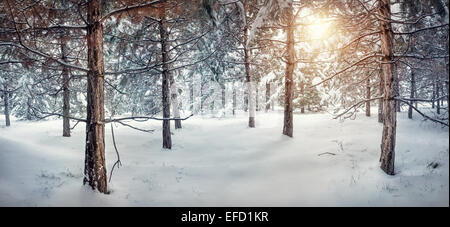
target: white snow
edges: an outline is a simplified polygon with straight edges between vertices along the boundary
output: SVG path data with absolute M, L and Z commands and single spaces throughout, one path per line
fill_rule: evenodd
M 397 132 L 396 176 L 388 176 L 381 171 L 378 162 L 382 125 L 377 122 L 377 115 L 367 118 L 361 114 L 354 120 L 338 121 L 325 114 L 294 115 L 294 139 L 281 136 L 283 114 L 257 112 L 255 129 L 247 128 L 247 115 L 241 112 L 239 116 L 218 119 L 198 116 L 183 122 L 183 129 L 174 131 L 172 151 L 162 150 L 160 121 L 130 124 L 156 130 L 153 134 L 144 133 L 117 125 L 114 131 L 123 166 L 115 170 L 109 187 L 111 194 L 103 195 L 82 186 L 84 158 L 85 124 L 79 124 L 70 138 L 62 138 L 62 120 L 52 120 L 41 122 L 13 121 L 10 128 L 0 127 L 0 206 L 449 206 L 449 134 L 448 129 L 429 122 L 424 122 L 415 114 L 415 120 L 406 119 L 406 113 L 400 113 Z M 116 157 L 112 142 L 109 125 L 106 129 L 106 153 L 108 177 Z M 436 169 L 427 166 L 430 162 L 440 163 Z M 326 151 L 337 155 L 325 154 L 318 156 Z M 1 114 L 0 123 L 4 120 Z

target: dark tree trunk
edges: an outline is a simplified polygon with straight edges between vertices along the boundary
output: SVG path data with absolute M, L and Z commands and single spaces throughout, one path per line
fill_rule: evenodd
M 88 10 L 87 17 L 88 26 L 87 33 L 88 61 L 88 65 L 89 71 L 87 77 L 87 113 L 86 136 L 85 165 L 83 182 L 89 184 L 93 189 L 106 194 L 107 193 L 107 181 L 105 157 L 104 126 L 104 75 L 103 52 L 103 42 L 102 25 L 100 22 L 102 15 L 102 0 L 93 0 L 88 2 L 87 9 Z
M 415 81 L 414 88 L 414 97 L 418 97 L 417 92 L 416 85 L 415 87 L 416 82 Z M 418 102 L 416 101 L 414 101 L 414 104 L 415 108 L 418 108 Z
M 447 102 L 447 118 L 449 118 L 450 116 L 450 105 L 449 100 L 450 96 L 449 91 L 449 82 L 450 78 L 449 71 L 449 59 L 447 56 L 446 60 L 445 71 L 445 77 L 444 82 L 446 89 L 447 94 L 446 98 Z M 444 7 L 445 15 L 443 18 L 444 19 L 444 23 L 448 23 L 449 19 L 449 12 L 448 7 Z M 449 33 L 447 28 L 446 41 L 446 46 L 445 44 L 446 53 L 449 53 Z M 443 0 L 440 1 L 442 2 L 444 6 L 445 4 Z M 447 122 L 450 122 L 450 120 L 447 120 Z
M 9 127 L 10 125 L 10 121 L 9 104 L 9 92 L 8 94 L 7 89 L 5 86 L 5 91 L 4 89 L 3 93 L 4 109 L 5 121 L 6 126 Z
M 32 121 L 32 112 L 31 114 L 32 110 L 31 112 L 32 106 L 32 101 L 30 97 L 28 97 L 27 100 L 27 110 L 26 119 L 30 121 L 31 119 Z
M 69 79 L 69 72 L 68 68 L 63 66 L 62 72 L 63 82 L 62 80 L 63 92 L 63 137 L 70 137 L 70 107 L 70 100 Z M 61 49 L 62 59 L 65 63 L 67 61 L 66 56 L 66 44 L 62 43 L 61 43 Z
M 432 87 L 432 109 L 436 108 L 435 107 L 436 91 L 436 84 L 433 80 Z
M 371 90 L 370 83 L 370 79 L 369 77 L 366 81 L 366 99 L 369 100 L 371 97 Z M 366 116 L 369 117 L 371 116 L 371 107 L 370 102 L 371 101 L 366 101 Z
M 384 118 L 381 151 L 381 169 L 389 175 L 394 175 L 395 148 L 396 134 L 396 113 L 395 106 L 396 108 L 395 99 L 396 79 L 393 70 L 393 64 L 391 63 L 393 60 L 393 34 L 390 22 L 384 20 L 380 20 L 381 30 L 381 48 L 383 56 L 382 61 L 383 61 L 382 68 L 384 79 Z M 379 0 L 379 4 L 381 16 L 388 20 L 391 18 L 390 1 L 388 0 Z
M 287 61 L 286 65 L 285 86 L 285 96 L 284 119 L 283 134 L 290 137 L 293 137 L 293 84 L 294 86 L 293 75 L 295 66 L 294 31 L 294 25 L 293 27 L 294 20 L 293 9 L 292 4 L 288 10 L 287 17 L 287 23 L 288 25 L 286 29 L 287 35 Z
M 247 112 L 248 112 L 248 90 L 245 90 L 244 93 L 244 111 Z
M 440 99 L 439 101 L 440 95 L 440 85 L 439 80 L 436 80 L 436 96 L 438 99 L 436 103 L 436 108 L 437 114 L 440 114 L 441 113 L 440 109 L 441 109 Z
M 446 92 L 447 96 L 447 112 L 448 116 L 450 116 L 449 112 L 450 113 L 449 98 L 449 82 L 447 81 L 445 81 L 445 85 L 447 92 L 446 90 L 447 94 Z M 446 74 L 448 77 L 448 71 L 447 69 L 447 74 Z
M 270 98 L 271 94 L 270 91 L 271 87 L 270 86 L 270 82 L 266 82 L 266 88 L 265 101 L 266 103 L 265 110 L 267 113 L 270 109 Z
M 413 99 L 415 98 L 415 75 L 413 71 L 411 74 L 410 91 L 410 99 Z M 412 106 L 414 102 L 411 100 L 410 103 L 410 105 L 408 109 L 408 118 L 411 119 L 412 119 L 413 111 Z
M 225 88 L 226 88 L 224 84 L 219 85 L 221 86 L 221 97 L 222 107 L 225 112 L 226 104 L 226 97 Z
M 163 6 L 160 10 L 161 13 L 159 25 L 161 44 L 162 61 L 163 65 L 162 80 L 162 94 L 163 114 L 163 118 L 170 118 L 170 106 L 169 85 L 170 75 L 168 63 L 170 61 L 168 52 L 169 48 L 167 41 L 168 40 L 168 36 L 166 28 L 165 13 L 165 9 Z M 167 149 L 171 149 L 172 145 L 170 127 L 170 120 L 163 120 L 163 127 L 162 131 L 163 141 L 163 148 Z

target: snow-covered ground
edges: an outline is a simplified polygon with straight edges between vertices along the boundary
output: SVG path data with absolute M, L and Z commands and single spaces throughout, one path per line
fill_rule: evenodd
M 13 121 L 10 128 L 0 127 L 0 206 L 449 206 L 449 130 L 429 122 L 423 122 L 418 115 L 413 121 L 406 119 L 406 113 L 400 113 L 397 132 L 396 175 L 391 177 L 383 173 L 379 167 L 379 157 L 382 125 L 377 122 L 376 115 L 370 118 L 360 115 L 354 120 L 338 121 L 325 114 L 294 115 L 294 139 L 281 136 L 283 113 L 259 113 L 256 119 L 258 128 L 248 129 L 245 115 L 220 119 L 196 116 L 182 123 L 184 128 L 173 132 L 173 151 L 162 150 L 160 121 L 130 124 L 157 130 L 151 134 L 116 125 L 114 131 L 123 166 L 115 170 L 109 187 L 111 195 L 102 195 L 82 186 L 82 178 L 84 159 L 85 124 L 78 125 L 70 138 L 62 138 L 62 120 L 55 120 L 37 122 Z M 106 156 L 109 173 L 116 158 L 109 125 L 106 129 Z M 430 167 L 429 163 L 439 163 L 436 168 Z

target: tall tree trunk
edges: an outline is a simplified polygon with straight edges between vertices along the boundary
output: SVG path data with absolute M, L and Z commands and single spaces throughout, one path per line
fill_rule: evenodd
M 178 89 L 173 75 L 174 74 L 169 72 L 170 76 L 170 86 L 171 100 L 174 117 L 175 118 L 180 118 L 180 109 L 178 99 Z M 175 129 L 182 129 L 181 120 L 175 120 Z
M 445 81 L 445 87 L 447 90 L 447 115 L 449 118 L 450 114 L 450 105 L 448 101 L 450 95 L 448 93 L 448 89 L 449 91 L 448 86 L 448 81 L 449 80 Z M 448 71 L 447 69 L 447 74 L 446 74 L 448 77 Z
M 287 61 L 286 65 L 285 86 L 285 100 L 284 115 L 284 119 L 283 134 L 290 137 L 293 137 L 293 84 L 294 86 L 293 75 L 295 66 L 294 31 L 294 19 L 292 3 L 290 3 L 291 5 L 288 11 L 287 18 L 287 26 L 286 30 L 287 36 Z
M 246 110 L 248 110 L 249 114 L 249 122 L 248 124 L 250 128 L 254 128 L 255 126 L 255 106 L 253 92 L 253 83 L 251 79 L 250 73 L 250 69 L 249 58 L 248 50 L 245 50 L 245 59 L 246 76 L 247 90 L 246 101 L 247 105 Z
M 32 120 L 31 114 L 32 110 L 31 112 L 32 106 L 32 102 L 31 97 L 28 97 L 27 100 L 27 108 L 26 119 L 30 121 L 31 120 Z
M 416 82 L 415 81 L 414 88 L 414 97 L 418 97 L 417 92 L 416 85 L 415 87 Z M 414 101 L 414 104 L 415 108 L 418 108 L 418 102 L 416 101 Z
M 8 93 L 7 88 L 5 85 L 4 89 L 6 89 L 3 92 L 4 110 L 5 120 L 6 127 L 9 127 L 10 125 L 10 121 L 9 104 L 9 91 Z
M 410 91 L 410 99 L 411 99 L 409 108 L 408 109 L 408 118 L 411 119 L 412 119 L 413 111 L 412 106 L 414 102 L 411 100 L 415 98 L 415 75 L 413 71 L 411 73 Z
M 432 88 L 432 109 L 436 108 L 435 107 L 436 91 L 436 84 L 433 79 Z
M 255 95 L 256 111 L 260 111 L 259 100 L 259 84 L 257 81 L 255 84 L 255 91 L 256 89 Z
M 436 103 L 436 108 L 437 114 L 440 114 L 441 113 L 440 109 L 441 111 L 441 106 L 439 98 L 440 98 L 440 85 L 439 80 L 436 80 L 436 96 L 438 99 Z
M 271 90 L 270 82 L 266 82 L 266 89 L 265 100 L 266 104 L 265 106 L 265 110 L 267 113 L 270 109 L 270 99 L 271 93 L 270 88 Z
M 243 107 L 245 108 L 243 108 L 245 112 L 248 112 L 248 89 L 244 91 L 244 105 Z
M 371 90 L 370 83 L 370 79 L 369 77 L 366 81 L 366 99 L 369 100 L 371 97 Z M 366 101 L 366 116 L 369 117 L 371 116 L 371 109 L 370 102 L 371 101 Z
M 224 111 L 225 114 L 226 102 L 226 86 L 224 84 L 220 84 L 221 90 L 221 100 L 222 108 Z
M 246 21 L 244 28 L 244 56 L 245 68 L 247 87 L 248 92 L 247 96 L 249 115 L 249 127 L 254 129 L 255 125 L 255 106 L 253 92 L 253 86 L 250 69 L 250 53 L 248 43 L 248 38 L 249 26 L 247 22 Z M 245 0 L 244 5 L 244 15 L 246 18 L 247 14 L 248 4 L 248 0 Z
M 165 7 L 161 7 L 160 12 L 160 20 L 159 25 L 161 44 L 162 61 L 163 65 L 162 80 L 162 94 L 163 114 L 163 118 L 170 118 L 170 106 L 169 85 L 170 75 L 168 61 L 169 63 L 169 52 L 168 54 L 169 47 L 167 42 L 168 36 L 166 28 L 165 13 Z M 163 141 L 163 148 L 167 149 L 171 149 L 172 145 L 170 127 L 170 120 L 163 120 L 163 127 L 162 131 Z
M 449 98 L 449 81 L 447 81 L 449 80 L 445 81 L 446 91 L 447 89 L 446 93 L 447 91 L 446 95 L 447 93 L 447 116 L 450 116 L 449 112 L 450 113 Z M 448 71 L 447 69 L 447 74 L 446 74 L 448 77 Z
M 232 110 L 232 114 L 235 115 L 237 105 L 236 88 L 234 83 L 233 81 L 233 86 L 232 97 L 233 95 L 232 100 L 233 104 L 232 102 L 233 109 Z
M 449 100 L 450 96 L 449 91 L 449 59 L 447 56 L 446 60 L 445 73 L 444 85 L 445 83 L 447 98 L 447 117 L 449 117 L 450 115 L 450 105 Z M 443 22 L 448 24 L 449 22 L 449 7 L 446 5 L 444 0 L 440 0 L 441 5 L 445 6 L 444 7 L 445 16 L 443 18 Z M 447 28 L 446 41 L 446 46 L 445 44 L 446 53 L 449 53 L 449 33 Z M 450 120 L 447 120 L 448 123 Z
M 384 78 L 384 118 L 381 151 L 381 169 L 390 175 L 394 175 L 395 148 L 396 134 L 396 113 L 395 106 L 396 108 L 395 99 L 396 79 L 393 70 L 393 64 L 391 63 L 393 59 L 393 34 L 390 22 L 384 20 L 380 20 L 381 32 L 381 49 L 383 57 L 382 60 L 382 70 Z M 389 21 L 391 17 L 390 0 L 378 0 L 381 16 Z
M 210 113 L 213 114 L 215 109 L 215 90 L 210 90 L 209 97 L 209 103 L 210 109 Z
M 85 165 L 83 182 L 89 184 L 93 189 L 103 193 L 107 193 L 107 180 L 105 158 L 104 125 L 104 74 L 103 51 L 103 41 L 102 24 L 99 22 L 102 17 L 102 0 L 92 0 L 88 2 L 87 11 L 88 9 L 87 18 L 88 25 L 87 32 L 88 62 L 89 71 L 87 77 L 87 113 L 86 136 Z
M 69 71 L 67 67 L 63 66 L 62 73 L 63 81 L 62 79 L 63 93 L 63 137 L 70 137 L 70 106 L 70 100 L 69 79 Z M 61 59 L 65 62 L 67 61 L 66 44 L 61 41 L 61 52 L 62 56 Z

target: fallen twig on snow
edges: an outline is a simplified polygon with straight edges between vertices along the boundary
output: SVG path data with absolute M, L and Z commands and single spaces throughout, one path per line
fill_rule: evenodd
M 117 156 L 117 160 L 114 164 L 111 170 L 110 176 L 109 178 L 109 182 L 111 181 L 112 177 L 113 171 L 116 165 L 118 165 L 118 168 L 122 165 L 121 162 L 119 153 L 116 145 L 114 133 L 113 126 L 113 124 L 111 124 L 111 130 L 113 143 Z
M 333 155 L 337 155 L 334 153 L 329 152 L 326 152 L 318 154 L 318 156 L 325 155 L 326 154 Z

